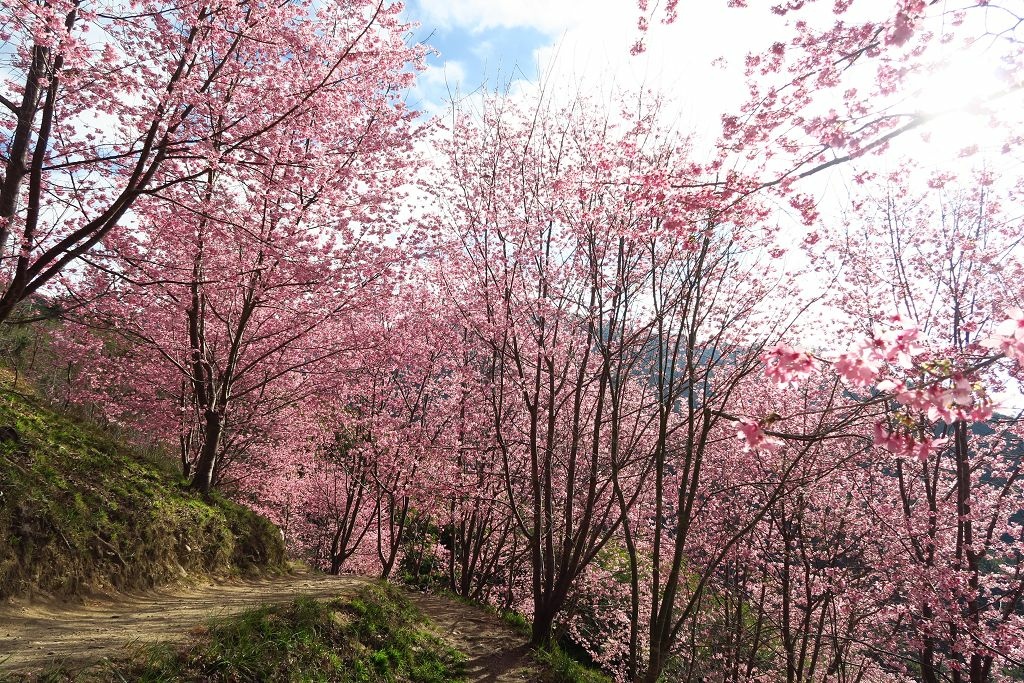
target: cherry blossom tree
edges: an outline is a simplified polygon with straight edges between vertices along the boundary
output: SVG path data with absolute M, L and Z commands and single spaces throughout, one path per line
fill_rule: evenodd
M 542 101 L 525 110 L 508 100 L 488 102 L 476 116 L 457 111 L 448 151 L 454 187 L 446 191 L 443 216 L 463 253 L 448 259 L 462 267 L 448 270 L 448 295 L 460 304 L 468 328 L 489 356 L 484 373 L 505 482 L 518 526 L 532 550 L 534 642 L 543 645 L 573 591 L 599 553 L 621 533 L 630 567 L 632 592 L 629 675 L 660 676 L 682 626 L 692 617 L 718 564 L 748 529 L 745 525 L 728 537 L 722 554 L 709 550 L 703 576 L 692 593 L 680 594 L 682 572 L 693 565 L 709 532 L 697 529 L 697 503 L 705 499 L 702 464 L 711 444 L 745 430 L 750 454 L 772 447 L 753 418 L 737 414 L 738 388 L 761 369 L 761 351 L 793 324 L 799 296 L 781 263 L 772 232 L 760 224 L 763 208 L 750 202 L 740 211 L 723 213 L 717 192 L 673 187 L 673 169 L 687 168 L 696 176 L 705 171 L 685 161 L 686 140 L 659 138 L 656 105 L 633 118 L 609 115 L 582 101 L 556 111 Z M 650 661 L 639 664 L 639 612 L 650 609 Z M 638 566 L 650 557 L 649 605 L 641 610 Z M 650 505 L 638 521 L 643 528 L 633 528 L 630 515 L 645 490 Z M 788 315 L 771 304 L 792 295 Z
M 271 518 L 283 522 L 297 515 L 297 543 L 305 556 L 332 573 L 355 570 L 390 577 L 407 558 L 410 543 L 418 543 L 423 554 L 425 538 L 413 538 L 421 525 L 431 525 L 445 516 L 448 502 L 460 494 L 458 470 L 465 413 L 465 396 L 449 389 L 453 381 L 458 386 L 461 370 L 457 363 L 457 338 L 436 299 L 427 295 L 409 279 L 387 301 L 361 320 L 359 336 L 374 339 L 373 346 L 361 349 L 343 371 L 343 379 L 312 395 L 302 406 L 314 422 L 307 439 L 291 451 L 283 451 L 262 470 L 267 474 L 246 489 Z
M 754 49 L 744 61 L 749 97 L 739 110 L 723 113 L 722 168 L 737 168 L 736 160 L 743 160 L 743 171 L 707 181 L 744 194 L 770 188 L 792 192 L 800 180 L 867 155 L 880 154 L 912 130 L 926 134 L 932 124 L 969 112 L 977 117 L 972 123 L 997 134 L 982 144 L 979 134 L 963 141 L 963 154 L 975 154 L 983 144 L 995 152 L 1019 146 L 1016 112 L 1024 85 L 1018 77 L 1024 53 L 1020 49 L 1020 9 L 1012 3 L 921 0 L 896 0 L 886 3 L 852 0 L 829 3 L 812 0 L 780 2 L 759 7 L 744 0 L 729 0 L 728 6 L 749 14 L 759 12 L 778 30 L 771 43 Z M 680 8 L 677 0 L 662 4 L 638 0 L 640 37 L 633 53 L 644 51 L 643 36 L 653 20 L 671 24 L 695 8 Z M 973 74 L 974 81 L 984 86 L 962 97 L 948 93 L 950 67 L 962 62 L 993 71 L 989 79 L 982 73 Z
M 974 682 L 994 680 L 1002 666 L 1019 665 L 1021 604 L 1019 511 L 1024 505 L 1019 413 L 997 414 L 996 400 L 989 394 L 1019 377 L 1015 320 L 1002 322 L 1001 310 L 1020 310 L 1020 289 L 1011 284 L 1024 266 L 1019 249 L 1019 219 L 1004 213 L 1005 192 L 987 171 L 957 179 L 946 176 L 933 177 L 927 192 L 917 195 L 891 179 L 860 207 L 847 230 L 868 238 L 846 240 L 841 254 L 848 284 L 835 304 L 863 327 L 886 315 L 898 315 L 913 333 L 913 342 L 891 370 L 880 366 L 877 386 L 888 393 L 887 415 L 875 426 L 874 440 L 879 455 L 877 495 L 868 503 L 875 513 L 879 530 L 892 549 L 882 572 L 895 615 L 913 635 L 901 644 L 911 673 L 931 682 L 947 677 Z M 992 355 L 993 349 L 1007 351 L 1009 360 Z
M 630 129 L 618 131 L 585 103 L 565 112 L 517 110 L 511 101 L 489 101 L 478 125 L 468 116 L 457 114 L 447 152 L 454 184 L 440 189 L 448 214 L 442 216 L 455 241 L 458 270 L 448 269 L 447 294 L 461 303 L 466 328 L 481 349 L 478 355 L 504 485 L 518 531 L 527 539 L 532 575 L 533 643 L 544 644 L 551 638 L 553 625 L 579 576 L 618 529 L 622 513 L 611 474 L 614 468 L 632 467 L 631 450 L 650 423 L 636 413 L 617 414 L 630 384 L 641 384 L 629 376 L 628 367 L 643 350 L 644 330 L 637 331 L 622 313 L 634 306 L 638 286 L 630 272 L 647 254 L 640 245 L 620 245 L 636 222 L 628 192 L 608 190 L 604 183 L 629 170 L 629 159 L 618 146 L 628 144 Z M 641 478 L 634 477 L 627 486 L 624 474 L 620 493 L 627 501 L 636 497 Z
M 874 654 L 890 645 L 899 627 L 886 619 L 885 597 L 876 589 L 878 570 L 889 551 L 875 530 L 875 520 L 866 502 L 878 495 L 877 486 L 885 484 L 871 476 L 875 461 L 867 419 L 862 419 L 825 439 L 812 438 L 809 450 L 791 432 L 774 453 L 759 464 L 764 469 L 755 476 L 731 464 L 736 458 L 727 456 L 715 464 L 716 478 L 749 487 L 751 480 L 780 480 L 778 470 L 793 465 L 782 494 L 767 501 L 766 510 L 741 547 L 735 548 L 713 580 L 713 597 L 703 609 L 720 615 L 708 624 L 719 660 L 705 663 L 729 681 L 760 677 L 793 680 L 891 680 L 893 674 Z M 811 377 L 799 387 L 777 390 L 768 397 L 769 405 L 783 414 L 799 416 L 785 421 L 788 429 L 814 435 L 823 404 L 836 387 L 833 376 Z M 744 515 L 742 508 L 730 514 Z
M 1016 550 L 993 541 L 997 535 L 1012 546 L 1016 530 L 995 531 L 1012 522 L 1001 512 L 1017 509 L 1014 441 L 1013 428 L 997 427 L 998 438 L 979 438 L 994 426 L 977 426 L 992 414 L 988 391 L 1003 388 L 1005 373 L 1015 376 L 1020 352 L 1019 285 L 999 283 L 999 267 L 1011 277 L 1019 268 L 1012 257 L 1017 241 L 990 224 L 993 207 L 990 186 L 999 171 L 976 178 L 976 190 L 942 202 L 942 216 L 906 210 L 891 193 L 882 193 L 888 204 L 880 223 L 888 228 L 823 243 L 855 251 L 866 244 L 882 247 L 841 274 L 861 286 L 861 300 L 874 299 L 856 312 L 863 341 L 833 358 L 835 369 L 856 393 L 874 389 L 843 410 L 860 411 L 888 405 L 889 417 L 876 423 L 873 439 L 877 447 L 896 456 L 895 475 L 883 466 L 877 486 L 887 483 L 902 502 L 885 509 L 895 515 L 901 508 L 908 528 L 900 542 L 906 547 L 927 548 L 914 563 L 898 563 L 894 573 L 924 592 L 908 600 L 906 584 L 888 597 L 897 603 L 916 603 L 918 612 L 906 617 L 926 634 L 909 646 L 912 672 L 928 680 L 989 680 L 998 666 L 1016 663 L 1015 646 L 999 629 L 1017 608 L 1008 606 L 1006 615 L 981 616 L 992 595 L 1015 595 L 1014 584 L 985 586 L 983 566 L 1013 566 Z M 853 2 L 835 3 L 834 16 L 809 2 L 780 5 L 773 12 L 793 19 L 791 36 L 746 59 L 751 98 L 742 111 L 725 116 L 721 163 L 740 158 L 754 163 L 754 171 L 705 182 L 743 200 L 765 190 L 791 193 L 798 180 L 886 148 L 897 138 L 966 109 L 983 116 L 990 148 L 1006 154 L 1019 143 L 1015 127 L 1004 122 L 1016 110 L 1005 102 L 1019 95 L 1021 82 L 1015 76 L 1022 54 L 1014 32 L 1021 23 L 1013 8 L 1000 5 L 898 2 L 886 7 Z M 981 53 L 1003 69 L 1002 84 L 964 102 L 949 101 L 932 108 L 918 102 L 954 59 Z M 786 383 L 815 365 L 809 354 L 780 344 L 766 358 L 768 375 Z M 745 423 L 741 431 L 753 447 L 772 447 L 774 437 L 762 420 Z M 894 670 L 907 670 L 904 652 L 879 655 Z M 955 530 L 955 539 L 946 541 L 949 555 L 940 560 L 940 530 Z M 926 463 L 911 485 L 904 459 Z M 961 157 L 976 154 L 979 145 L 965 137 Z M 855 208 L 865 227 L 871 214 L 863 202 Z M 668 3 L 663 19 L 675 20 L 676 3 Z M 947 179 L 935 177 L 931 188 L 941 189 Z M 885 316 L 897 313 L 903 318 L 886 325 Z M 991 277 L 983 295 L 974 287 Z M 932 524 L 910 522 L 918 513 Z M 978 536 L 977 527 L 989 529 L 993 536 Z M 849 301 L 839 309 L 852 315 Z M 956 570 L 939 580 L 938 572 Z
M 280 159 L 264 158 L 264 150 L 280 149 L 281 139 L 295 134 L 293 157 L 334 157 L 340 164 L 384 128 L 374 116 L 389 120 L 402 108 L 397 92 L 409 84 L 424 49 L 405 45 L 406 27 L 397 20 L 401 5 L 372 2 L 295 2 L 273 7 L 248 3 L 144 2 L 128 7 L 120 3 L 40 2 L 19 0 L 0 9 L 0 36 L 6 61 L 0 96 L 0 148 L 3 176 L 0 186 L 0 260 L 4 273 L 0 320 L 8 319 L 17 303 L 36 293 L 127 221 L 154 206 L 185 202 L 198 214 L 210 199 L 202 190 L 188 191 L 227 172 L 275 165 Z
M 279 130 L 275 148 L 265 148 L 260 164 L 208 170 L 200 179 L 163 189 L 162 200 L 139 208 L 137 229 L 130 235 L 111 235 L 96 256 L 85 257 L 93 272 L 71 290 L 75 300 L 89 303 L 83 322 L 123 338 L 123 353 L 105 363 L 95 358 L 88 372 L 98 389 L 117 373 L 142 369 L 149 383 L 134 392 L 134 406 L 112 399 L 108 409 L 115 412 L 129 407 L 152 423 L 154 404 L 175 415 L 184 473 L 204 493 L 209 491 L 232 454 L 237 455 L 255 433 L 272 428 L 278 411 L 328 384 L 354 351 L 369 344 L 352 333 L 355 318 L 387 291 L 400 270 L 401 236 L 396 247 L 383 246 L 394 225 L 379 215 L 398 195 L 399 173 L 408 167 L 407 115 L 381 92 L 375 107 L 364 108 L 358 139 L 342 136 L 355 119 L 338 119 L 319 133 L 337 141 L 332 149 L 308 136 L 314 133 Z M 348 327 L 335 326 L 348 316 Z

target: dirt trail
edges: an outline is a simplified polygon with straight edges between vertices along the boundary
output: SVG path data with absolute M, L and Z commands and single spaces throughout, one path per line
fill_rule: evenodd
M 0 606 L 0 678 L 6 673 L 29 674 L 57 663 L 82 664 L 125 653 L 125 649 L 142 642 L 175 642 L 185 640 L 208 620 L 264 604 L 287 602 L 301 596 L 327 598 L 352 596 L 371 579 L 354 576 L 333 577 L 305 570 L 279 577 L 186 587 L 174 586 L 83 603 L 26 603 Z M 433 596 L 411 594 L 413 601 L 436 624 L 439 635 L 469 656 L 468 680 L 507 683 L 539 680 L 541 676 L 527 653 L 524 639 L 496 617 L 484 611 Z
M 116 655 L 127 646 L 139 642 L 172 642 L 184 640 L 192 631 L 212 618 L 245 610 L 262 604 L 286 602 L 300 596 L 329 597 L 353 595 L 368 579 L 352 576 L 335 577 L 304 571 L 278 577 L 256 580 L 243 580 L 191 587 L 167 587 L 79 604 L 33 603 L 0 606 L 0 672 L 17 670 L 22 673 L 60 662 L 85 662 Z
M 517 633 L 499 618 L 481 609 L 429 594 L 412 594 L 409 599 L 436 624 L 439 635 L 468 656 L 467 677 L 469 681 L 493 683 L 517 683 L 543 680 L 542 671 L 535 663 L 530 655 L 526 638 Z

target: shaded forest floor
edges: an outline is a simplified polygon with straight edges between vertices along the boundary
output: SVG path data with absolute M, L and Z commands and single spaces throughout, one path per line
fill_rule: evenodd
M 527 638 L 516 631 L 497 616 L 480 608 L 463 604 L 444 597 L 428 594 L 415 594 L 410 596 L 410 601 L 437 626 L 437 635 L 467 656 L 466 670 L 467 680 L 494 683 L 510 683 L 514 681 L 538 681 L 546 679 L 541 667 L 534 662 L 527 644 Z
M 167 587 L 78 603 L 70 602 L 16 602 L 0 607 L 0 680 L 7 674 L 29 675 L 60 665 L 68 667 L 129 655 L 133 647 L 155 642 L 183 642 L 202 633 L 208 620 L 240 612 L 261 605 L 285 603 L 302 596 L 318 598 L 350 598 L 372 580 L 353 576 L 332 577 L 306 570 L 272 578 L 234 581 L 206 585 Z M 436 596 L 416 594 L 409 598 L 432 622 L 437 635 L 467 656 L 467 680 L 500 683 L 543 680 L 544 675 L 526 648 L 525 638 L 496 616 L 481 609 Z

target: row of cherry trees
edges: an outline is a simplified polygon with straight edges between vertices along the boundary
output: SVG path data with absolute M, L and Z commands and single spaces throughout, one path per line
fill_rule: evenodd
M 371 302 L 342 309 L 320 296 L 331 316 L 311 327 L 284 349 L 309 362 L 281 367 L 271 353 L 252 365 L 262 373 L 252 401 L 239 389 L 218 453 L 220 483 L 248 498 L 281 525 L 290 544 L 329 571 L 361 571 L 447 589 L 530 614 L 536 645 L 566 634 L 623 679 L 687 678 L 890 679 L 896 676 L 988 680 L 1019 662 L 1022 603 L 1020 425 L 1013 414 L 994 415 L 989 392 L 1014 384 L 1021 337 L 1018 321 L 1001 322 L 1021 267 L 1017 226 L 1000 203 L 1014 194 L 983 172 L 957 181 L 937 177 L 919 194 L 892 178 L 878 178 L 845 224 L 818 227 L 787 256 L 784 237 L 762 226 L 769 209 L 719 205 L 715 196 L 657 183 L 658 170 L 686 151 L 685 141 L 656 133 L 656 108 L 630 121 L 583 102 L 545 112 L 497 99 L 484 112 L 455 117 L 445 147 L 451 165 L 432 190 L 438 201 L 427 229 L 437 237 L 436 258 L 398 265 Z M 207 423 L 180 402 L 181 370 L 95 303 L 89 375 L 97 392 L 147 384 L 164 397 L 168 434 L 192 436 Z M 839 354 L 801 352 L 785 344 L 793 338 L 827 346 L 813 331 L 822 297 L 853 347 Z M 112 379 L 117 369 L 148 367 L 152 378 Z M 812 275 L 833 285 L 821 292 L 800 283 Z M 182 457 L 186 474 L 199 456 Z M 110 405 L 134 409 L 125 396 Z
M 1019 192 L 1010 170 L 871 174 L 858 167 L 848 217 L 822 220 L 800 182 L 883 149 L 943 113 L 897 113 L 914 74 L 942 68 L 927 56 L 938 46 L 978 40 L 978 24 L 999 44 L 1010 78 L 999 103 L 1021 86 L 1011 77 L 1021 58 L 1003 8 L 984 3 L 959 10 L 900 0 L 880 16 L 855 20 L 860 3 L 838 2 L 827 23 L 799 2 L 775 10 L 798 18 L 785 41 L 747 59 L 751 101 L 725 118 L 722 139 L 709 160 L 696 162 L 690 141 L 667 124 L 667 105 L 654 95 L 619 97 L 612 106 L 556 93 L 476 98 L 425 127 L 400 99 L 426 52 L 407 43 L 399 6 L 348 1 L 282 4 L 21 2 L 4 7 L 3 182 L 0 191 L 0 320 L 28 320 L 38 308 L 17 305 L 40 291 L 65 320 L 52 341 L 74 366 L 75 400 L 93 402 L 107 418 L 171 448 L 192 488 L 233 494 L 275 520 L 293 549 L 329 572 L 358 571 L 448 590 L 530 616 L 534 646 L 568 637 L 620 680 L 1005 680 L 1024 671 L 1024 447 L 1019 416 L 993 397 L 1019 394 L 1024 345 Z M 974 101 L 998 131 L 1000 108 Z M 1015 132 L 1006 130 L 1002 159 L 1016 154 Z
M 1014 198 L 1016 187 L 998 189 L 985 171 L 962 179 L 932 178 L 919 196 L 905 190 L 909 173 L 871 185 L 847 226 L 811 235 L 788 260 L 785 243 L 762 225 L 768 212 L 747 201 L 723 206 L 718 193 L 697 193 L 660 174 L 687 145 L 656 129 L 656 109 L 625 121 L 579 101 L 564 109 L 519 111 L 506 100 L 452 123 L 450 180 L 437 190 L 456 247 L 442 275 L 446 297 L 456 302 L 470 339 L 477 339 L 482 401 L 490 409 L 492 442 L 510 516 L 527 546 L 530 576 L 523 607 L 532 614 L 534 643 L 546 643 L 557 623 L 624 679 L 654 680 L 671 668 L 670 678 L 755 677 L 885 679 L 902 673 L 927 679 L 986 680 L 1021 660 L 1021 427 L 1015 414 L 994 415 L 990 392 L 1014 384 L 1021 335 L 1014 281 L 1021 267 L 1018 223 L 999 203 Z M 846 352 L 817 357 L 784 344 L 790 338 L 827 346 L 812 330 L 821 318 L 808 310 L 818 296 L 841 315 L 844 336 L 863 339 Z M 805 279 L 812 275 L 832 285 L 818 292 Z

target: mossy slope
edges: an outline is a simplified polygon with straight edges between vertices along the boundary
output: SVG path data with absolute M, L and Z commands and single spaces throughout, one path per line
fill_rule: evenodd
M 243 507 L 219 497 L 206 500 L 188 491 L 169 465 L 142 456 L 95 427 L 60 414 L 33 397 L 10 390 L 10 374 L 0 370 L 0 598 L 41 592 L 64 596 L 105 589 L 124 590 L 146 588 L 190 575 L 230 573 L 281 566 L 285 558 L 279 532 L 271 523 Z

